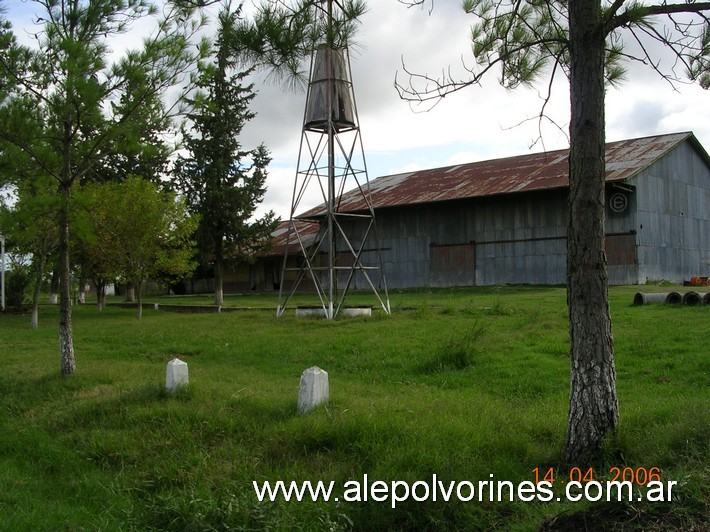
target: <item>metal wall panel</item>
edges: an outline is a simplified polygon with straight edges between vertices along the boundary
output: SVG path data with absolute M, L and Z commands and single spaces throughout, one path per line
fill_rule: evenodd
M 566 278 L 567 190 L 548 190 L 543 192 L 530 192 L 377 210 L 377 221 L 388 286 L 394 288 L 464 284 L 491 285 L 505 283 L 562 284 Z M 607 212 L 609 279 L 612 284 L 645 282 L 647 278 L 680 281 L 692 275 L 709 275 L 710 266 L 710 169 L 689 142 L 684 142 L 630 180 L 629 207 L 622 213 Z M 453 264 L 459 262 L 467 267 L 453 268 Z
M 663 279 L 675 282 L 681 282 L 693 276 L 710 274 L 710 168 L 689 142 L 681 144 L 660 160 L 634 178 L 633 182 L 637 188 L 639 205 L 637 209 L 639 274 L 637 282 Z

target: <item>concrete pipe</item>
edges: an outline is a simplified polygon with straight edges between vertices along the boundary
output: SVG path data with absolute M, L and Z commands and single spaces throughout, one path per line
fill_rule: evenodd
M 665 302 L 668 304 L 681 304 L 682 302 L 682 295 L 678 292 L 673 291 L 675 292 L 672 292 L 668 293 Z
M 707 294 L 695 292 L 696 291 L 691 291 L 683 294 L 683 302 L 685 305 L 694 306 L 703 304 L 703 299 Z
M 663 293 L 647 293 L 637 292 L 634 297 L 633 304 L 636 305 L 642 305 L 652 303 L 661 303 L 665 302 L 667 294 Z
M 647 293 L 637 292 L 634 297 L 633 304 L 636 305 L 641 305 L 653 303 L 659 303 L 676 304 L 681 303 L 682 297 L 678 292 L 664 293 Z

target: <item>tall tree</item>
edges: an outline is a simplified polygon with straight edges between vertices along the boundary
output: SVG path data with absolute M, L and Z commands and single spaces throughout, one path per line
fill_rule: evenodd
M 157 5 L 148 0 L 35 0 L 41 27 L 35 35 L 33 47 L 20 46 L 15 41 L 6 45 L 0 58 L 0 78 L 12 86 L 0 106 L 0 138 L 24 151 L 49 176 L 55 180 L 60 201 L 58 214 L 60 298 L 59 327 L 62 376 L 68 376 L 75 371 L 71 307 L 70 216 L 74 186 L 97 168 L 118 139 L 132 129 L 132 119 L 146 102 L 155 101 L 156 95 L 164 96 L 169 89 L 183 82 L 187 70 L 197 62 L 204 46 L 195 47 L 190 41 L 205 21 L 194 18 L 194 8 L 184 1 L 165 1 L 159 18 Z M 156 29 L 137 49 L 126 51 L 115 63 L 110 64 L 111 51 L 109 41 L 126 32 L 137 21 L 149 17 L 156 18 Z M 114 105 L 125 98 L 127 105 Z M 143 83 L 130 83 L 137 79 L 146 79 Z
M 200 216 L 199 241 L 205 260 L 211 260 L 214 266 L 215 290 L 215 305 L 223 305 L 223 283 L 225 259 L 248 260 L 265 244 L 278 223 L 273 211 L 254 221 L 253 214 L 265 195 L 266 168 L 271 159 L 263 145 L 251 150 L 244 150 L 238 138 L 246 122 L 255 116 L 248 107 L 255 95 L 251 85 L 245 86 L 241 83 L 250 71 L 234 73 L 235 62 L 231 55 L 238 13 L 228 3 L 218 17 L 219 23 L 213 63 L 204 68 L 199 84 L 200 90 L 191 101 L 192 110 L 188 115 L 192 129 L 183 131 L 185 147 L 190 155 L 179 158 L 175 169 L 176 185 L 186 196 L 190 209 Z
M 464 11 L 476 17 L 471 32 L 475 65 L 463 79 L 448 77 L 437 79 L 410 73 L 407 85 L 397 84 L 402 98 L 420 102 L 437 100 L 453 92 L 476 84 L 490 72 L 498 72 L 502 84 L 510 88 L 534 83 L 546 75 L 552 80 L 561 71 L 569 77 L 571 105 L 570 109 L 569 208 L 567 235 L 567 296 L 569 312 L 571 371 L 570 403 L 564 459 L 575 464 L 587 463 L 598 457 L 605 438 L 619 424 L 612 328 L 609 308 L 607 268 L 604 247 L 605 131 L 605 82 L 619 82 L 625 74 L 623 59 L 637 60 L 649 64 L 662 76 L 671 81 L 675 79 L 674 71 L 662 72 L 658 58 L 652 55 L 658 49 L 648 45 L 648 40 L 663 44 L 684 68 L 688 77 L 707 89 L 710 85 L 710 28 L 707 15 L 710 10 L 710 2 L 646 2 L 635 0 L 572 0 L 565 2 L 546 0 L 463 0 Z M 633 52 L 628 42 L 639 43 L 640 52 Z M 422 4 L 425 0 L 399 0 L 408 4 Z

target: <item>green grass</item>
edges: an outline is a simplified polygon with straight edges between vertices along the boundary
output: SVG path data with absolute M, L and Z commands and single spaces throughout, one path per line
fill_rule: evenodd
M 73 309 L 77 373 L 69 379 L 60 378 L 56 307 L 42 307 L 39 330 L 29 329 L 29 316 L 0 315 L 2 378 L 0 384 L 0 530 L 102 529 L 108 530 L 339 529 L 573 530 L 584 526 L 610 529 L 701 530 L 708 513 L 710 414 L 708 335 L 709 307 L 631 306 L 636 286 L 611 289 L 621 422 L 618 434 L 607 443 L 605 461 L 595 469 L 602 478 L 612 465 L 661 469 L 663 478 L 679 481 L 675 502 L 651 504 L 406 502 L 396 507 L 376 502 L 258 503 L 252 488 L 252 480 L 333 480 L 338 485 L 364 477 L 388 481 L 447 480 L 533 480 L 533 468 L 558 467 L 565 435 L 569 376 L 565 289 L 553 287 L 500 287 L 392 292 L 393 316 L 336 320 L 296 319 L 291 311 L 280 319 L 263 310 L 216 314 L 183 314 L 146 310 L 140 322 L 130 309 L 111 307 L 98 314 L 90 304 Z M 314 364 L 330 372 L 330 404 L 305 417 L 295 416 L 300 373 Z M 170 396 L 163 390 L 166 363 L 175 356 L 189 362 L 190 388 Z M 276 295 L 228 296 L 226 306 L 275 309 Z M 198 305 L 198 298 L 146 298 L 152 301 Z M 352 305 L 372 301 L 368 294 L 353 294 Z

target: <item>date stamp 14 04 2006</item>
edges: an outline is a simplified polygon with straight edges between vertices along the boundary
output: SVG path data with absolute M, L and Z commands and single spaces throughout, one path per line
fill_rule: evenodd
M 532 469 L 533 479 L 536 485 L 544 484 L 551 487 L 559 484 L 563 484 L 567 500 L 571 501 L 586 500 L 592 502 L 602 500 L 614 500 L 661 502 L 668 502 L 672 500 L 673 488 L 677 485 L 677 481 L 662 481 L 660 467 L 624 467 L 612 466 L 604 474 L 600 474 L 591 467 L 586 468 L 572 467 L 566 472 L 561 472 L 553 467 Z

